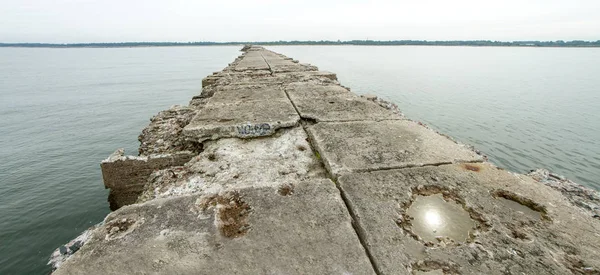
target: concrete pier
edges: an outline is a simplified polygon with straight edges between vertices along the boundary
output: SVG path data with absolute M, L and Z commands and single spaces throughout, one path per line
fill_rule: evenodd
M 257 46 L 245 46 L 243 54 L 223 70 L 204 79 L 201 93 L 193 98 L 188 106 L 175 106 L 156 115 L 140 136 L 139 156 L 126 156 L 120 150 L 101 163 L 105 186 L 111 189 L 111 208 L 115 210 L 106 219 L 54 253 L 51 261 L 57 274 L 600 274 L 600 221 L 597 192 L 586 190 L 583 196 L 563 194 L 566 186 L 576 186 L 565 179 L 553 180 L 541 172 L 530 175 L 520 175 L 497 168 L 482 155 L 419 123 L 405 118 L 394 105 L 372 96 L 358 96 L 339 84 L 335 75 Z

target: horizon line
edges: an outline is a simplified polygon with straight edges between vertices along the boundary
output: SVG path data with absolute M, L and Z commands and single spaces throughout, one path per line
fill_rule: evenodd
M 0 47 L 97 47 L 120 47 L 143 46 L 187 46 L 230 45 L 247 45 L 251 44 L 258 45 L 397 45 L 399 46 L 404 45 L 408 46 L 412 45 L 419 46 L 521 46 L 544 47 L 600 47 L 600 40 L 528 40 L 515 40 L 511 41 L 491 40 L 370 40 L 289 40 L 267 41 L 229 41 L 225 42 L 207 41 L 191 41 L 185 42 L 163 41 L 148 41 L 102 42 L 84 42 L 58 43 L 36 42 L 0 42 Z

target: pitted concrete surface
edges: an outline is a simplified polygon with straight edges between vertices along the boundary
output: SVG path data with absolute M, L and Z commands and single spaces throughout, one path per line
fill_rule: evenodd
M 429 165 L 437 165 L 446 163 L 483 161 L 483 158 L 472 151 L 431 130 L 424 127 L 415 122 L 405 120 L 399 121 L 365 121 L 334 123 L 318 123 L 308 127 L 308 131 L 327 168 L 334 176 L 356 171 L 368 171 Z
M 215 86 L 238 85 L 259 85 L 263 84 L 274 85 L 282 85 L 295 82 L 303 82 L 321 84 L 339 84 L 337 80 L 336 74 L 330 72 L 320 71 L 293 72 L 279 73 L 273 74 L 271 71 L 254 71 L 236 72 L 224 71 L 215 76 L 210 76 L 211 85 Z
M 326 178 L 326 172 L 312 151 L 305 132 L 299 127 L 283 130 L 271 138 L 244 140 L 234 138 L 220 139 L 205 146 L 204 151 L 183 166 L 157 171 L 151 176 L 139 201 L 146 201 L 156 198 L 169 197 L 202 192 L 207 190 L 211 192 L 220 191 L 243 187 L 283 186 L 296 182 L 313 178 Z
M 339 184 L 359 224 L 364 242 L 373 255 L 375 264 L 382 274 L 408 274 L 420 264 L 445 266 L 450 274 L 581 274 L 598 272 L 600 264 L 597 254 L 600 249 L 600 224 L 582 210 L 575 208 L 558 192 L 540 184 L 529 178 L 512 174 L 485 163 L 459 164 L 350 174 L 339 177 Z M 436 213 L 436 209 L 417 217 L 409 216 L 406 210 L 418 196 L 433 196 L 440 193 L 450 204 L 458 201 L 477 223 L 471 230 L 469 241 L 454 240 L 441 235 L 437 241 L 427 241 L 410 231 L 410 223 Z M 543 220 L 526 215 L 517 209 L 505 206 L 500 199 L 508 199 L 542 214 Z M 452 218 L 441 216 L 441 224 Z
M 185 196 L 155 200 L 145 203 L 126 207 L 109 215 L 102 226 L 93 232 L 91 239 L 54 274 L 286 274 L 375 274 L 351 224 L 351 219 L 333 182 L 325 179 L 292 184 L 291 191 L 283 192 L 276 187 L 244 188 L 231 193 L 223 193 Z
M 191 100 L 189 106 L 176 107 L 158 114 L 140 136 L 140 156 L 125 156 L 119 151 L 101 164 L 105 185 L 111 189 L 110 203 L 122 206 L 97 225 L 53 253 L 50 262 L 59 274 L 600 274 L 600 220 L 597 193 L 544 170 L 538 170 L 526 176 L 498 169 L 473 150 L 416 122 L 406 120 L 395 105 L 373 95 L 357 96 L 338 84 L 336 75 L 256 46 L 244 46 L 243 54 L 222 70 L 202 79 L 202 92 Z

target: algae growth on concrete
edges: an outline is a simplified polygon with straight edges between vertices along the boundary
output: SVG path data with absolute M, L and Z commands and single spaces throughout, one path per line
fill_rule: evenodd
M 113 212 L 103 221 L 53 253 L 51 260 L 55 274 L 598 274 L 600 270 L 600 225 L 597 194 L 544 171 L 522 176 L 499 169 L 474 150 L 403 116 L 395 105 L 373 96 L 358 96 L 339 84 L 335 75 L 257 46 L 245 46 L 242 55 L 223 70 L 204 78 L 201 93 L 193 97 L 188 106 L 177 106 L 159 113 L 139 137 L 141 143 L 138 156 L 126 156 L 120 149 L 101 163 L 105 186 L 110 189 L 109 201 Z

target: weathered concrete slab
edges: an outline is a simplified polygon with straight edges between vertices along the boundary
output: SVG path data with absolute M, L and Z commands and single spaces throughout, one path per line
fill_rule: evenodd
M 431 165 L 437 165 L 445 163 L 481 161 L 483 158 L 470 150 L 431 130 L 411 121 L 398 120 L 392 121 L 324 122 L 320 123 L 311 126 L 307 129 L 315 147 L 322 157 L 327 168 L 331 173 L 337 176 L 346 173 L 356 171 L 362 171 Z
M 295 82 L 285 85 L 285 91 L 293 98 L 317 98 L 340 97 L 348 97 L 354 95 L 347 89 L 339 85 L 333 84 L 323 84 L 307 82 Z
M 326 178 L 326 171 L 311 149 L 306 133 L 300 126 L 293 128 L 280 130 L 273 136 L 269 138 L 252 139 L 244 140 L 236 138 L 227 138 L 205 143 L 204 151 L 181 167 L 175 167 L 155 172 L 150 177 L 138 202 L 144 202 L 152 199 L 166 197 L 192 194 L 209 190 L 228 190 L 234 188 L 278 186 L 314 178 Z
M 288 61 L 278 61 L 280 62 L 275 62 L 269 63 L 270 69 L 272 72 L 277 73 L 295 72 L 299 72 L 318 71 L 318 67 L 307 64 L 304 64 L 296 63 Z
M 267 63 L 262 58 L 258 57 L 254 58 L 245 58 L 243 61 L 239 62 L 235 68 L 235 71 L 259 70 L 269 70 L 269 67 Z
M 264 51 L 261 51 L 261 55 L 269 62 L 272 61 L 283 60 L 290 61 L 290 63 L 292 59 L 285 56 L 281 54 L 274 52 L 266 50 L 262 50 Z
M 271 71 L 275 73 L 293 72 L 316 71 L 318 70 L 318 68 L 309 64 L 301 64 L 297 62 L 282 55 L 269 51 L 262 51 L 261 53 L 263 58 L 265 59 L 269 66 Z
M 279 73 L 272 75 L 270 71 L 260 70 L 259 71 L 229 72 L 220 74 L 213 84 L 217 86 L 236 85 L 260 85 L 264 84 L 271 85 L 278 85 L 296 82 L 307 82 L 327 84 L 338 84 L 336 74 L 324 71 L 315 71 Z
M 375 121 L 384 120 L 400 120 L 402 117 L 387 110 L 371 101 L 355 96 L 347 97 L 317 98 L 292 98 L 292 101 L 296 107 L 302 118 L 311 119 L 320 122 L 328 122 L 337 121 L 337 122 L 362 120 L 364 121 L 371 120 Z
M 314 120 L 318 122 L 337 121 L 378 120 L 400 120 L 402 117 L 382 107 L 374 102 L 358 96 L 338 85 L 321 85 L 309 83 L 293 83 L 286 88 L 286 92 L 289 96 L 302 118 Z
M 258 70 L 269 70 L 269 66 L 265 60 L 262 56 L 260 51 L 252 51 L 246 53 L 243 58 L 239 61 L 235 67 L 235 71 Z
M 594 274 L 600 272 L 600 221 L 594 219 L 584 211 L 570 204 L 560 193 L 525 176 L 520 176 L 498 169 L 487 163 L 460 164 L 348 174 L 338 178 L 339 185 L 359 225 L 362 238 L 381 274 L 410 274 L 411 270 L 431 271 L 444 269 L 444 274 Z M 447 225 L 450 230 L 456 230 L 454 217 L 439 216 L 445 208 L 430 207 L 418 215 L 411 216 L 409 210 L 418 197 L 426 197 L 442 194 L 448 204 L 458 205 L 469 215 L 476 225 L 472 227 L 467 240 L 452 240 L 441 234 L 436 241 L 428 242 L 413 231 L 415 224 L 424 223 L 434 232 L 442 232 Z M 538 217 L 527 212 L 536 212 Z
M 258 101 L 281 100 L 289 100 L 280 85 L 258 84 L 252 85 L 231 85 L 219 87 L 214 93 L 210 100 L 211 103 L 229 103 L 239 101 Z
M 101 227 L 93 232 L 89 241 L 53 274 L 59 275 L 68 274 L 375 274 L 351 224 L 351 219 L 333 182 L 324 179 L 307 182 L 295 183 L 290 187 L 280 189 L 272 187 L 248 188 L 229 193 L 197 195 L 155 200 L 123 208 L 109 215 Z
M 264 101 L 236 102 L 229 104 L 206 104 L 183 130 L 183 133 L 187 138 L 201 142 L 208 139 L 214 139 L 230 137 L 249 138 L 263 136 L 268 136 L 274 134 L 277 129 L 281 128 L 292 127 L 298 124 L 300 118 L 289 100 L 270 100 Z
M 216 75 L 210 76 L 202 80 L 207 84 L 203 86 L 203 91 L 208 87 L 217 87 L 231 85 L 254 85 L 264 83 L 261 81 L 264 77 L 268 79 L 273 77 L 271 71 L 267 70 L 251 70 L 241 71 L 230 70 L 226 70 Z
M 170 154 L 143 156 L 125 156 L 123 150 L 118 150 L 101 163 L 102 176 L 105 187 L 111 189 L 108 200 L 109 200 L 111 210 L 115 210 L 123 206 L 135 203 L 138 197 L 142 192 L 149 175 L 154 171 L 169 167 L 182 165 L 189 161 L 195 154 L 191 152 L 181 152 Z

